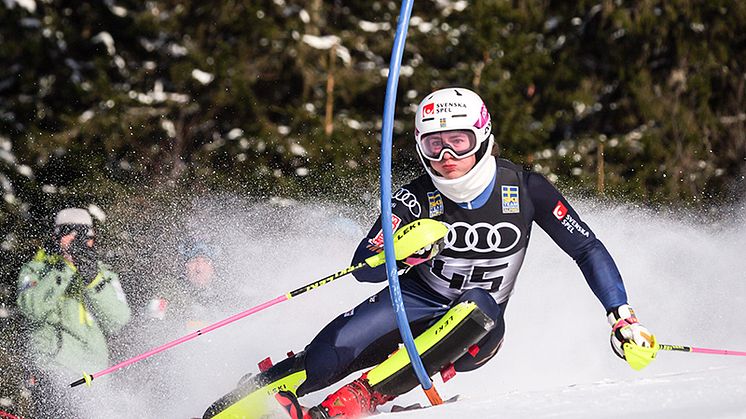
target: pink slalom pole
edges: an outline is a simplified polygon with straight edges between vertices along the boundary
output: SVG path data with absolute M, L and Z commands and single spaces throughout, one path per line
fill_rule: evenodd
M 90 375 L 83 373 L 83 378 L 71 383 L 70 388 L 85 383 L 90 386 L 91 380 L 103 376 L 202 335 L 216 329 L 277 304 L 322 286 L 346 275 L 366 267 L 374 268 L 385 263 L 384 254 L 380 253 L 369 257 L 364 261 L 347 267 L 335 273 L 256 306 L 165 344 L 103 370 Z M 394 240 L 394 248 L 401 259 L 440 240 L 445 236 L 447 229 L 442 223 L 431 219 L 420 219 L 399 229 Z
M 243 318 L 281 302 L 288 300 L 290 296 L 286 294 L 234 315 L 203 328 L 177 339 L 157 347 L 135 357 L 126 360 L 108 368 L 84 377 L 70 384 L 70 388 L 91 381 L 94 379 L 109 374 L 122 368 L 169 349 L 182 343 L 186 342 L 211 331 Z
M 661 350 L 677 351 L 708 354 L 719 355 L 746 356 L 746 352 L 742 351 L 738 351 L 719 349 L 702 348 L 696 347 L 678 345 L 660 344 L 659 346 Z
M 164 351 L 233 322 L 265 309 L 279 303 L 324 285 L 338 278 L 346 275 L 367 265 L 365 261 L 358 264 L 348 267 L 329 276 L 275 298 L 266 302 L 241 312 L 172 341 L 98 372 L 89 375 L 84 373 L 83 377 L 70 384 L 71 388 L 85 383 L 89 385 L 93 379 L 106 375 L 156 354 Z
M 746 352 L 738 351 L 722 350 L 716 349 L 700 348 L 692 347 L 691 352 L 699 353 L 712 354 L 723 355 L 746 356 Z

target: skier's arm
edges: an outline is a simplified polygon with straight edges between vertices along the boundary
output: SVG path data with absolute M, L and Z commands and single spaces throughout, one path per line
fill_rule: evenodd
M 360 242 L 356 250 L 351 263 L 353 265 L 363 262 L 368 258 L 382 251 L 382 245 L 377 245 L 382 239 L 381 220 L 379 215 L 377 220 L 366 237 Z M 387 280 L 385 265 L 381 265 L 375 268 L 366 267 L 353 272 L 353 276 L 360 282 L 369 282 L 373 283 L 382 282 Z M 394 214 L 393 223 L 398 225 L 394 226 L 394 231 L 404 222 L 397 221 L 398 217 Z
M 354 265 L 364 261 L 369 257 L 381 252 L 383 248 L 383 235 L 381 225 L 382 227 L 380 215 L 365 238 L 361 241 L 356 250 L 351 264 Z M 418 202 L 418 206 L 411 205 L 407 206 L 403 200 L 394 198 L 392 201 L 392 226 L 393 231 L 419 218 L 423 214 L 420 208 L 424 207 L 424 202 Z M 375 268 L 365 268 L 356 271 L 352 273 L 359 282 L 382 282 L 387 280 L 385 265 L 381 265 Z M 412 199 L 417 200 L 418 198 L 407 189 L 408 185 L 398 191 L 395 195 L 400 197 L 405 196 L 402 191 L 406 191 L 406 197 Z M 411 203 L 408 199 L 406 202 Z
M 627 296 L 621 276 L 610 254 L 589 228 L 580 218 L 564 197 L 541 175 L 528 172 L 528 186 L 535 212 L 534 219 L 566 253 L 575 260 L 583 273 L 590 287 L 607 311 L 607 317 L 612 328 L 610 339 L 612 348 L 619 357 L 628 361 L 633 368 L 640 369 L 651 362 L 657 349 L 654 335 L 646 328 L 640 324 L 632 309 L 627 303 Z M 624 348 L 627 343 L 635 353 L 632 359 L 627 359 Z
M 57 308 L 57 303 L 63 296 L 73 277 L 72 270 L 50 268 L 38 255 L 36 259 L 24 265 L 19 274 L 17 285 L 18 296 L 17 303 L 20 311 L 29 319 L 34 322 L 42 322 L 49 313 Z
M 92 282 L 86 286 L 85 293 L 86 300 L 90 306 L 92 312 L 105 332 L 109 335 L 115 334 L 125 325 L 130 321 L 131 315 L 131 311 L 119 281 L 117 274 L 113 272 L 104 264 L 99 264 L 99 272 Z
M 527 173 L 527 182 L 530 196 L 535 209 L 534 220 L 555 242 L 561 248 L 576 261 L 592 291 L 603 305 L 607 312 L 622 305 L 627 303 L 627 297 L 621 275 L 613 259 L 605 247 L 584 222 L 580 218 L 573 208 L 554 186 L 549 183 L 542 175 L 534 173 Z

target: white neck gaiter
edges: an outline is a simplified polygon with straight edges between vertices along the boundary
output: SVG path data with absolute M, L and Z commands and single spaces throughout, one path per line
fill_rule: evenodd
M 448 198 L 457 203 L 462 203 L 469 202 L 473 200 L 482 193 L 493 179 L 496 172 L 496 162 L 494 157 L 490 153 L 493 146 L 493 139 L 491 136 L 490 142 L 484 155 L 468 173 L 456 179 L 447 179 L 439 175 L 430 168 L 429 165 L 425 165 L 426 170 L 430 176 L 436 188 Z

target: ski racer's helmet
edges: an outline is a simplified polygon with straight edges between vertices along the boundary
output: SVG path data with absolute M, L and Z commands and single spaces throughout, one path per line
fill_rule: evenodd
M 484 102 L 475 92 L 464 88 L 452 87 L 435 91 L 424 98 L 418 106 L 415 117 L 415 135 L 416 147 L 420 160 L 439 191 L 455 202 L 469 202 L 482 193 L 494 178 L 496 170 L 495 159 L 491 156 L 494 140 L 491 131 L 491 118 Z M 456 158 L 464 158 L 473 155 L 477 156 L 475 166 L 467 173 L 456 179 L 446 179 L 433 169 L 430 162 L 441 160 L 447 152 Z M 468 140 L 457 147 L 433 141 L 437 132 L 456 131 L 463 132 Z

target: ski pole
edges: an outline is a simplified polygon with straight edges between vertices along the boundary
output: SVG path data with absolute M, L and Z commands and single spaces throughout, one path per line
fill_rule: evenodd
M 83 372 L 83 377 L 70 384 L 71 388 L 85 383 L 89 387 L 94 379 L 111 373 L 137 362 L 238 320 L 331 282 L 341 277 L 367 266 L 374 268 L 385 263 L 384 254 L 382 252 L 368 258 L 363 262 L 350 266 L 324 278 L 318 280 L 227 318 L 136 356 L 103 370 L 89 375 Z M 449 229 L 443 224 L 431 219 L 419 219 L 397 230 L 394 245 L 397 260 L 401 260 L 409 256 L 417 251 L 442 239 Z
M 679 345 L 659 344 L 659 350 L 676 351 L 719 355 L 746 356 L 746 352 L 729 350 L 717 349 L 703 348 L 687 346 Z

